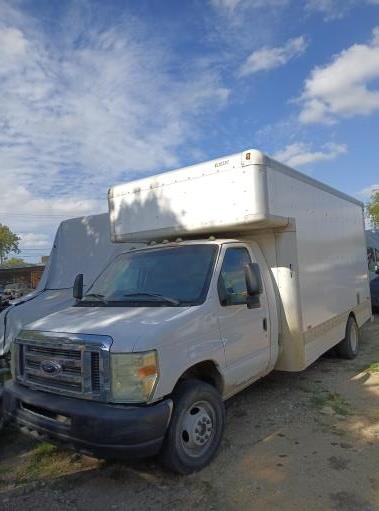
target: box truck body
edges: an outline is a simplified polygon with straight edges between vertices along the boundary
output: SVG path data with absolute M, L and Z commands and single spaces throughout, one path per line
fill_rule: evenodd
M 112 260 L 82 297 L 79 278 L 76 287 L 76 305 L 29 323 L 18 335 L 13 346 L 13 381 L 7 385 L 4 395 L 6 417 L 22 426 L 70 443 L 80 450 L 104 456 L 147 455 L 159 453 L 166 466 L 182 474 L 202 468 L 213 458 L 221 441 L 224 419 L 223 401 L 274 369 L 301 371 L 334 345 L 342 356 L 353 358 L 358 352 L 358 330 L 371 316 L 362 203 L 272 160 L 255 149 L 235 155 L 117 186 L 109 190 L 109 208 L 112 242 L 147 243 L 145 247 L 122 253 Z M 51 421 L 51 414 L 65 418 L 64 423 Z
M 360 202 L 311 178 L 273 160 L 257 151 L 249 150 L 226 158 L 167 173 L 115 187 L 109 191 L 112 241 L 148 241 L 165 237 L 181 236 L 185 238 L 201 234 L 229 235 L 248 242 L 254 240 L 259 244 L 275 283 L 280 324 L 280 343 L 283 347 L 277 365 L 280 370 L 302 370 L 339 339 L 343 338 L 347 315 L 353 308 L 362 324 L 370 315 L 369 290 L 367 279 L 363 206 Z

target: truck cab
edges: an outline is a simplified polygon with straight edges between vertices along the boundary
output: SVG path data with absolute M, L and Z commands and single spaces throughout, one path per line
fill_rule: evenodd
M 150 246 L 120 254 L 109 264 L 75 305 L 29 324 L 20 333 L 13 345 L 14 397 L 9 406 L 27 428 L 40 430 L 55 437 L 69 439 L 78 449 L 101 455 L 139 454 L 155 454 L 161 450 L 173 407 L 173 396 L 183 385 L 211 389 L 218 395 L 214 405 L 202 397 L 203 406 L 195 408 L 190 403 L 189 418 L 179 425 L 183 452 L 191 460 L 207 459 L 205 448 L 213 435 L 218 438 L 215 420 L 220 402 L 248 385 L 271 370 L 277 358 L 277 319 L 273 289 L 266 264 L 259 247 L 236 240 L 212 240 L 183 241 Z M 32 396 L 43 396 L 43 406 L 27 400 Z M 118 421 L 125 425 L 125 416 L 129 411 L 133 419 L 127 420 L 128 428 L 117 428 Z M 92 405 L 94 411 L 84 418 L 82 410 L 90 410 Z M 202 429 L 203 420 L 210 421 L 210 426 Z M 111 414 L 113 427 L 107 421 Z

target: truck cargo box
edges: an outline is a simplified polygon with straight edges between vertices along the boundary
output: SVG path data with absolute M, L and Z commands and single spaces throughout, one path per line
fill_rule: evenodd
M 173 240 L 177 237 L 224 236 L 258 241 L 277 285 L 278 305 L 281 322 L 280 336 L 281 350 L 277 368 L 289 370 L 298 370 L 305 367 L 333 344 L 333 339 L 342 338 L 349 311 L 354 310 L 360 325 L 370 317 L 370 304 L 365 243 L 363 206 L 361 202 L 280 163 L 254 149 L 230 156 L 116 186 L 109 190 L 109 205 L 112 241 L 160 241 L 165 238 Z

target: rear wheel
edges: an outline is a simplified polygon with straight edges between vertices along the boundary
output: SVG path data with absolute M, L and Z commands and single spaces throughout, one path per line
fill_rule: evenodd
M 160 457 L 163 464 L 169 469 L 181 474 L 187 474 L 200 470 L 210 462 L 218 450 L 223 435 L 225 413 L 224 406 L 221 396 L 215 388 L 208 384 L 198 380 L 185 380 L 179 383 L 173 394 L 174 408 L 170 424 Z
M 337 353 L 341 358 L 352 359 L 356 357 L 358 353 L 359 349 L 359 331 L 358 326 L 353 316 L 350 316 L 347 323 L 346 327 L 346 331 L 345 338 L 336 346 Z

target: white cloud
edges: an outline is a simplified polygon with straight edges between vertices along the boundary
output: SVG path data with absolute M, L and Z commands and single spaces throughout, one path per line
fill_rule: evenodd
M 1 63 L 2 67 L 10 64 L 19 58 L 25 56 L 27 47 L 27 43 L 21 31 L 17 29 L 4 27 L 0 32 L 0 53 Z
M 211 0 L 211 3 L 215 8 L 224 9 L 231 11 L 232 11 L 240 4 L 242 0 Z
M 49 248 L 49 244 L 50 244 L 48 235 L 43 233 L 39 234 L 35 233 L 20 233 L 21 241 L 20 245 L 23 249 L 38 248 L 44 249 Z
M 210 116 L 227 103 L 229 91 L 223 84 L 218 69 L 193 59 L 184 66 L 180 60 L 149 33 L 144 37 L 144 27 L 134 19 L 119 19 L 117 24 L 105 30 L 103 20 L 91 15 L 92 4 L 74 4 L 59 23 L 52 37 L 43 29 L 46 25 L 3 0 L 0 7 L 0 220 L 20 232 L 36 233 L 41 230 L 52 233 L 61 218 L 106 211 L 106 191 L 110 185 L 132 178 L 139 173 L 165 169 L 180 164 L 177 155 L 185 144 L 189 146 L 200 136 L 203 122 L 209 122 Z
M 250 8 L 254 9 L 274 7 L 279 7 L 287 4 L 289 0 L 210 0 L 211 5 L 215 8 L 220 10 L 224 10 L 230 13 L 234 12 L 237 7 L 241 7 L 246 9 Z
M 372 5 L 379 5 L 379 0 L 311 0 L 307 0 L 305 5 L 306 9 L 310 12 L 317 12 L 323 15 L 325 21 L 331 21 L 342 18 L 353 8 L 362 5 L 362 3 Z
M 296 38 L 288 40 L 286 44 L 280 47 L 265 47 L 251 53 L 245 62 L 241 67 L 240 74 L 242 76 L 250 75 L 259 71 L 268 70 L 284 65 L 290 60 L 303 54 L 307 47 L 307 43 L 304 37 L 301 36 Z
M 350 9 L 351 9 L 356 2 L 356 0 L 307 0 L 306 5 L 306 10 L 318 12 L 324 15 L 325 21 L 329 21 L 342 18 L 346 13 Z
M 379 184 L 373 184 L 359 191 L 357 195 L 364 199 L 369 199 L 372 195 L 374 193 L 379 192 Z
M 379 109 L 379 88 L 370 87 L 371 82 L 379 78 L 379 31 L 377 27 L 373 32 L 373 36 L 370 44 L 355 44 L 334 57 L 331 63 L 323 67 L 316 67 L 311 73 L 309 78 L 305 81 L 304 90 L 300 100 L 303 104 L 299 119 L 303 123 L 314 123 L 318 122 L 329 123 L 335 122 L 339 117 L 350 117 L 356 115 L 368 115 Z
M 335 159 L 338 156 L 347 152 L 347 146 L 343 144 L 328 143 L 322 146 L 320 150 L 314 151 L 310 145 L 302 143 L 294 143 L 289 145 L 275 154 L 274 158 L 281 162 L 293 167 L 298 167 L 319 161 L 323 161 Z

